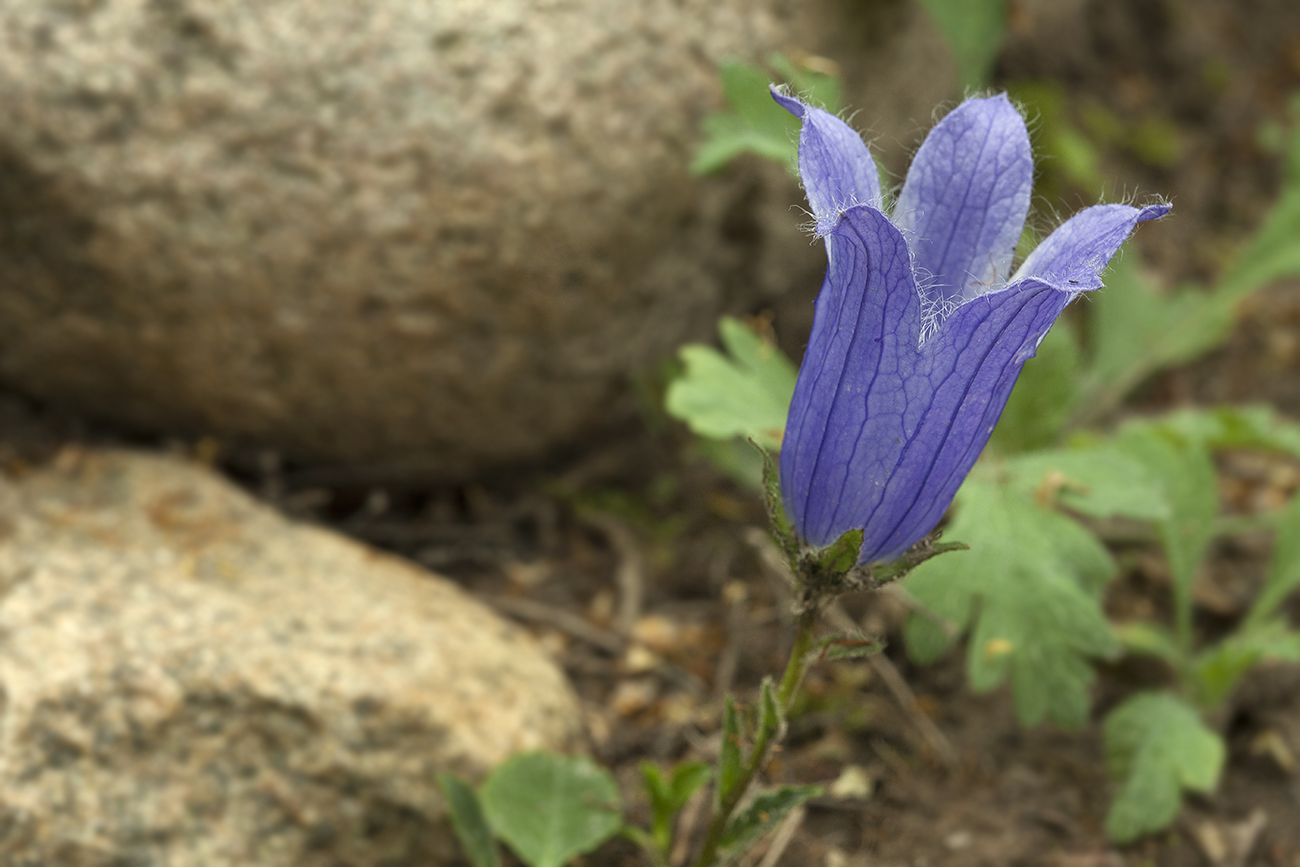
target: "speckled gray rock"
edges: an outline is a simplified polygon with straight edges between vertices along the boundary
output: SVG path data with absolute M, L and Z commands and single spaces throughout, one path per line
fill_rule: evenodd
M 449 769 L 474 778 L 516 750 L 574 748 L 581 732 L 575 698 L 562 675 L 529 638 L 441 579 L 329 533 L 288 522 L 201 467 L 177 460 L 122 453 L 73 453 L 19 481 L 0 479 L 0 862 L 8 866 L 160 864 L 200 867 L 284 865 L 425 865 L 449 862 L 452 850 L 433 774 Z
M 888 135 L 896 117 L 927 119 L 933 92 L 950 93 L 951 80 L 932 60 L 889 48 L 889 38 L 916 22 L 915 4 L 728 0 L 337 0 L 152 0 L 0 3 L 0 381 L 31 395 L 148 430 L 202 433 L 267 445 L 304 459 L 384 464 L 446 477 L 535 457 L 607 420 L 629 374 L 647 368 L 686 340 L 709 336 L 720 309 L 753 306 L 799 285 L 809 298 L 819 284 L 820 254 L 797 231 L 799 195 L 775 165 L 702 181 L 686 175 L 701 119 L 720 104 L 714 63 L 723 56 L 761 57 L 770 48 L 842 48 L 860 122 Z

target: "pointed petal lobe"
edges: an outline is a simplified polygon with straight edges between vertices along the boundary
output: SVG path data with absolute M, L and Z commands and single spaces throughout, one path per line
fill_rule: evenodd
M 1119 248 L 1140 222 L 1163 217 L 1172 207 L 1167 204 L 1157 204 L 1141 208 L 1112 204 L 1089 207 L 1075 215 L 1060 226 L 1031 253 L 1017 271 L 1014 279 L 1036 278 L 1073 291 L 1093 290 L 1101 286 L 1100 275 Z
M 773 87 L 772 96 L 780 105 L 802 121 L 799 143 L 799 171 L 820 235 L 830 231 L 838 220 L 839 211 L 860 204 L 881 208 L 881 191 L 876 166 L 859 134 L 837 117 L 821 109 L 809 106 Z
M 967 100 L 941 120 L 924 140 L 911 166 L 894 211 L 894 222 L 910 234 L 918 275 L 930 304 L 958 302 L 1005 284 L 1029 207 L 1033 173 L 1032 151 L 1024 120 L 1004 94 L 989 98 Z
M 905 238 L 879 210 L 862 205 L 844 212 L 842 220 L 826 238 L 829 262 L 825 283 L 816 303 L 813 329 L 798 378 L 783 443 L 780 466 L 783 495 L 787 511 L 802 538 L 815 545 L 829 544 L 848 530 L 861 528 L 912 427 L 920 397 L 914 375 L 918 353 L 919 303 Z

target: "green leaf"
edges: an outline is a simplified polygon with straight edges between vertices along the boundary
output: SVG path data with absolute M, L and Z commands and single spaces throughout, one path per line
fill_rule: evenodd
M 652 817 L 652 843 L 666 859 L 670 851 L 674 820 L 694 792 L 711 778 L 712 769 L 702 762 L 684 762 L 675 768 L 670 779 L 665 777 L 660 769 L 651 762 L 642 762 L 640 767 L 647 792 L 650 796 Z
M 729 694 L 724 701 L 723 722 L 717 776 L 718 782 L 715 793 L 715 808 L 729 796 L 743 774 L 743 757 L 740 724 L 733 699 Z
M 575 856 L 591 851 L 619 831 L 622 824 L 622 807 L 617 785 L 610 773 L 584 757 L 566 757 L 544 752 L 534 752 L 514 756 L 493 770 L 481 789 L 481 799 L 486 816 L 495 831 L 529 867 L 560 867 Z
M 823 637 L 814 644 L 813 651 L 819 661 L 851 660 L 860 659 L 880 653 L 885 647 L 879 640 L 869 638 L 859 633 L 837 633 Z
M 1281 277 L 1300 274 L 1300 244 L 1296 243 L 1300 235 L 1300 179 L 1293 170 L 1278 200 L 1252 237 L 1238 254 L 1220 282 L 1220 293 L 1235 299 L 1243 298 L 1259 288 Z M 1300 159 L 1300 134 L 1292 140 L 1292 163 Z
M 987 85 L 993 62 L 1000 47 L 1006 20 L 1006 0 L 921 0 L 945 37 L 954 55 L 962 87 L 968 90 L 979 89 Z
M 758 795 L 749 806 L 732 817 L 721 838 L 719 864 L 726 864 L 743 854 L 766 833 L 772 829 L 792 810 L 810 799 L 824 794 L 822 787 L 814 785 L 804 786 L 784 786 L 778 789 Z
M 1119 258 L 1107 278 L 1107 290 L 1095 295 L 1091 332 L 1097 335 L 1097 344 L 1082 401 L 1087 416 L 1079 421 L 1098 418 L 1114 406 L 1137 384 L 1157 370 L 1195 358 L 1221 343 L 1231 331 L 1241 301 L 1280 277 L 1300 274 L 1300 181 L 1293 172 L 1272 210 L 1211 291 L 1186 290 L 1170 296 L 1162 296 L 1140 274 L 1136 264 Z M 1300 159 L 1300 136 L 1293 143 L 1292 160 Z
M 837 540 L 812 554 L 815 561 L 815 572 L 836 575 L 843 574 L 854 568 L 860 554 L 864 533 L 861 528 L 845 532 Z
M 770 77 L 759 67 L 736 61 L 726 61 L 720 67 L 720 75 L 729 110 L 710 115 L 704 122 L 705 137 L 691 165 L 691 172 L 700 175 L 715 172 L 742 153 L 751 153 L 783 163 L 794 171 L 800 122 L 773 100 L 769 91 Z M 834 114 L 840 110 L 840 85 L 834 78 L 797 65 L 780 54 L 772 54 L 767 61 L 807 100 L 821 104 Z
M 767 63 L 776 72 L 778 77 L 789 83 L 794 91 L 807 103 L 821 107 L 832 113 L 838 113 L 843 106 L 842 86 L 839 80 L 833 75 L 817 71 L 794 62 L 782 54 L 774 52 L 767 55 Z M 769 100 L 771 95 L 765 93 Z
M 763 490 L 763 458 L 750 441 L 738 438 L 726 439 L 714 439 L 706 437 L 697 437 L 691 447 L 715 468 L 740 485 L 757 492 Z
M 1247 629 L 1270 618 L 1287 596 L 1300 589 L 1300 496 L 1296 496 L 1283 513 L 1277 532 L 1275 545 L 1265 583 L 1246 618 L 1243 627 Z
M 990 440 L 991 445 L 1000 452 L 1010 454 L 1048 446 L 1057 439 L 1073 406 L 1078 390 L 1078 376 L 1081 354 L 1075 330 L 1067 320 L 1061 320 L 1054 325 L 1038 348 L 1036 355 L 1025 364 Z
M 755 743 L 768 740 L 784 727 L 785 721 L 784 716 L 777 704 L 775 696 L 775 690 L 772 678 L 768 676 L 762 680 L 760 692 L 759 713 Z
M 1190 670 L 1191 684 L 1199 704 L 1206 709 L 1216 709 L 1229 695 L 1244 674 L 1255 666 L 1265 661 L 1300 662 L 1300 634 L 1290 630 L 1282 619 L 1258 624 L 1231 635 L 1197 656 Z
M 1046 718 L 1063 726 L 1078 726 L 1087 720 L 1092 669 L 1088 658 L 1110 656 L 1119 650 L 1100 605 L 1100 593 L 1116 569 L 1105 547 L 1079 524 L 1003 484 L 970 477 L 959 493 L 959 509 L 948 534 L 968 541 L 971 550 L 924 562 L 904 580 L 904 588 L 932 613 L 972 633 L 968 655 L 968 675 L 973 688 L 988 691 L 1010 677 L 1019 720 L 1028 727 Z M 904 626 L 909 656 L 920 662 L 932 661 L 953 640 L 930 619 L 914 613 Z
M 1104 725 L 1105 750 L 1112 775 L 1123 783 L 1106 817 L 1106 828 L 1109 838 L 1118 843 L 1127 843 L 1168 826 L 1178 814 L 1183 789 L 1210 793 L 1217 784 L 1225 753 L 1224 745 L 1218 734 L 1206 727 L 1194 709 L 1172 695 L 1161 693 L 1143 693 L 1129 699 L 1109 714 Z
M 793 564 L 799 549 L 799 542 L 797 534 L 785 511 L 780 484 L 779 468 L 773 460 L 772 455 L 759 447 L 755 447 L 762 461 L 762 471 L 761 484 L 770 526 L 789 563 Z
M 472 788 L 453 775 L 444 773 L 438 775 L 438 784 L 447 802 L 449 815 L 455 832 L 464 852 L 474 867 L 498 867 L 499 859 L 491 831 L 479 800 Z
M 1034 142 L 1043 176 L 1037 190 L 1038 195 L 1052 202 L 1065 195 L 1067 184 L 1095 195 L 1103 192 L 1104 182 L 1100 167 L 1100 152 L 1091 139 L 1077 128 L 1072 121 L 1068 94 L 1059 82 L 1040 79 L 1021 79 L 1006 83 L 1009 95 L 1029 118 L 1036 118 Z
M 720 320 L 719 329 L 726 354 L 707 346 L 695 344 L 685 346 L 679 352 L 685 367 L 684 373 L 670 384 L 666 398 L 666 408 L 669 414 L 684 422 L 699 436 L 723 440 L 738 436 L 751 438 L 768 450 L 779 450 L 786 417 L 793 394 L 797 369 L 776 347 L 737 320 L 725 316 Z
M 1199 567 L 1212 538 L 1218 509 L 1217 474 L 1209 456 L 1201 446 L 1157 422 L 1138 422 L 1125 425 L 1117 436 L 1118 445 L 1127 455 L 1141 463 L 1162 488 L 1169 515 L 1157 523 L 1172 577 L 1178 640 L 1185 651 L 1191 648 L 1192 588 Z
M 1258 449 L 1281 452 L 1300 458 L 1300 425 L 1282 418 L 1272 407 L 1264 405 L 1249 406 L 1227 406 L 1210 409 L 1190 409 L 1175 411 L 1162 417 L 1160 425 L 1209 451 L 1229 449 Z
M 1167 519 L 1170 514 L 1163 486 L 1141 463 L 1109 443 L 1081 448 L 1039 451 L 1016 457 L 1006 462 L 1005 467 L 1017 491 L 1044 504 L 1058 502 L 1070 510 L 1097 518 L 1120 517 L 1154 521 Z
M 1134 621 L 1115 625 L 1116 636 L 1127 651 L 1155 657 L 1164 661 L 1177 670 L 1181 670 L 1183 654 L 1171 632 L 1162 625 L 1143 621 Z
M 1174 294 L 1161 294 L 1141 272 L 1137 255 L 1116 257 L 1105 279 L 1106 289 L 1091 295 L 1089 332 L 1096 338 L 1080 404 L 1084 421 L 1099 418 L 1114 407 L 1131 390 L 1157 370 L 1192 359 L 1214 347 L 1227 336 L 1235 319 L 1235 305 L 1199 290 L 1187 289 Z

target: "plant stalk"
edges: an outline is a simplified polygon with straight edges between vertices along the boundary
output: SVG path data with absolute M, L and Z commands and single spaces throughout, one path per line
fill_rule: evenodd
M 692 867 L 711 867 L 716 861 L 719 846 L 731 816 L 763 764 L 771 743 L 770 735 L 760 731 L 739 779 L 730 793 L 722 800 L 711 822 L 705 842 Z M 808 666 L 807 657 L 812 646 L 817 618 L 816 610 L 808 609 L 800 615 L 786 668 L 777 689 L 775 699 L 783 717 L 787 713 Z

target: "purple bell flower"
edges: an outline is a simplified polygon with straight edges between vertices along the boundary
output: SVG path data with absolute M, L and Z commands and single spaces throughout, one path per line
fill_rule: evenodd
M 1065 307 L 1077 294 L 1101 287 L 1100 273 L 1138 223 L 1166 215 L 1171 206 L 1100 205 L 1085 209 L 1058 227 L 1011 275 L 1010 268 L 1029 208 L 1033 171 L 1031 147 L 1024 120 L 1005 95 L 966 100 L 931 131 L 917 153 L 891 214 L 886 215 L 875 165 L 862 139 L 842 120 L 773 89 L 774 99 L 802 121 L 798 167 L 819 235 L 825 239 L 828 266 L 789 413 L 781 452 L 780 477 L 786 511 L 803 542 L 824 547 L 850 530 L 864 530 L 858 565 L 894 559 L 927 535 L 940 520 L 990 436 L 1021 369 Z

